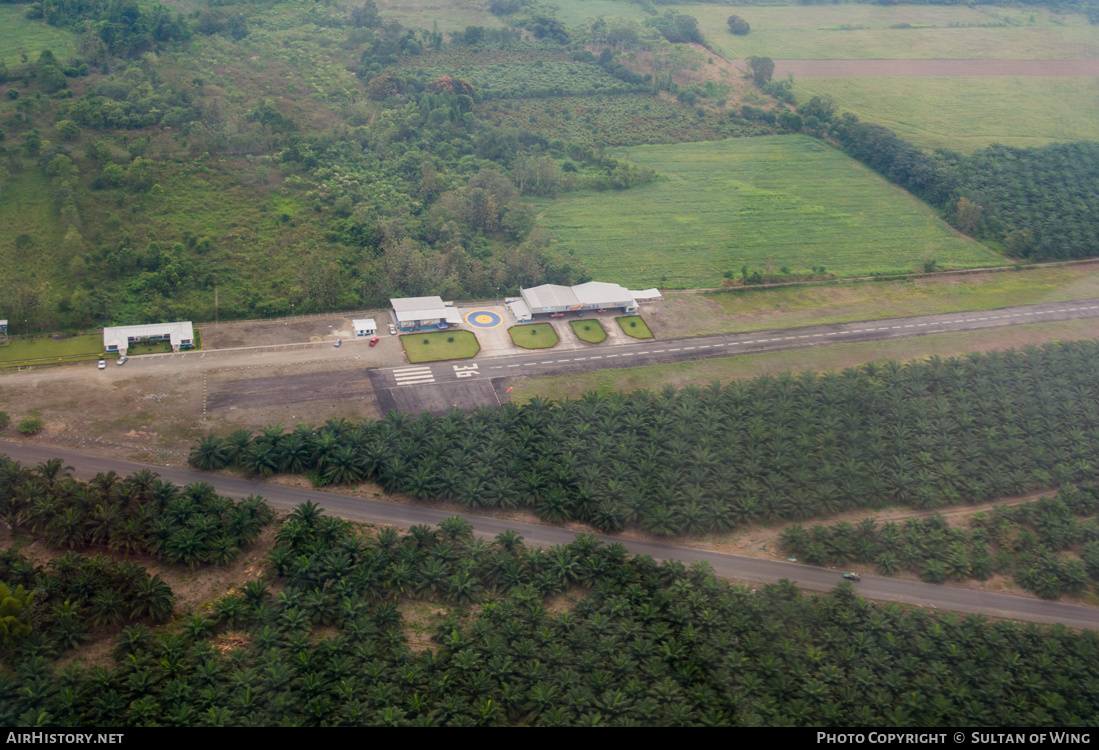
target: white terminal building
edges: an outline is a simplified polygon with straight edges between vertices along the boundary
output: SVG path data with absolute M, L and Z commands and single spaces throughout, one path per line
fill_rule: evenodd
M 117 352 L 122 355 L 126 354 L 130 344 L 145 341 L 169 341 L 173 352 L 194 347 L 194 335 L 192 322 L 186 322 L 110 327 L 103 329 L 104 350 L 108 352 Z

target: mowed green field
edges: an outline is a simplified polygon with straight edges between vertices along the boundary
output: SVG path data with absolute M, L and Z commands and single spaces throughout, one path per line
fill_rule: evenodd
M 887 126 L 902 137 L 927 148 L 946 148 L 965 153 L 996 143 L 1019 147 L 1041 146 L 1049 143 L 1099 139 L 1099 77 L 991 77 L 901 78 L 884 77 L 880 78 L 795 78 L 795 92 L 800 102 L 816 95 L 833 96 L 839 110 L 853 112 L 863 120 Z
M 595 279 L 630 285 L 688 288 L 719 286 L 725 271 L 763 270 L 769 258 L 775 272 L 785 265 L 795 272 L 821 266 L 839 275 L 911 271 L 932 255 L 941 267 L 975 267 L 1000 264 L 1004 258 L 981 245 L 956 235 L 930 208 L 840 152 L 806 136 L 783 136 L 619 149 L 613 152 L 666 175 L 667 179 L 627 191 L 592 194 L 536 203 L 540 224 L 551 231 L 560 247 L 573 253 Z
M 377 6 L 384 21 L 394 19 L 407 28 L 437 30 L 444 33 L 464 30 L 467 26 L 482 26 L 488 28 L 500 28 L 504 25 L 497 17 L 488 12 L 486 3 L 475 0 L 377 0 Z M 361 7 L 361 0 L 339 0 L 339 4 L 348 7 Z
M 78 54 L 78 37 L 70 32 L 48 25 L 41 21 L 32 21 L 25 18 L 25 13 L 29 5 L 0 5 L 0 54 L 0 58 L 10 67 L 21 64 L 20 56 L 24 51 L 32 61 L 36 59 L 39 53 L 48 49 L 63 61 Z
M 958 59 L 1067 60 L 1094 57 L 1099 46 L 1099 27 L 1089 25 L 1085 17 L 1078 15 L 1058 16 L 1047 12 L 980 6 L 974 8 L 906 5 L 889 6 L 848 4 L 829 6 L 802 6 L 738 7 L 707 5 L 684 5 L 677 8 L 698 18 L 700 29 L 714 50 L 731 60 L 763 55 L 777 59 Z M 735 13 L 751 24 L 750 34 L 738 37 L 728 32 L 727 18 Z M 913 28 L 890 28 L 907 23 Z

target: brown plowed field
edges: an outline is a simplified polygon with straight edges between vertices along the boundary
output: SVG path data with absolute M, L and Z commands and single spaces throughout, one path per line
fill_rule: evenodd
M 909 77 L 994 76 L 1099 76 L 1099 59 L 1080 59 L 1059 61 L 991 60 L 776 60 L 773 76 L 778 80 L 790 74 L 797 78 Z

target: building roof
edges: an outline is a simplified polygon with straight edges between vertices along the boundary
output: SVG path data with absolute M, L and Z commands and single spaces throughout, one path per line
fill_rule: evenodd
M 635 301 L 648 301 L 660 299 L 663 297 L 656 287 L 647 290 L 637 291 L 631 291 L 630 293 Z
M 575 306 L 581 304 L 574 293 L 572 287 L 548 284 L 540 286 L 521 290 L 521 294 L 531 308 L 546 308 Z
M 432 296 L 430 297 L 390 298 L 391 305 L 395 312 L 409 312 L 426 309 L 440 309 L 446 306 L 440 296 Z
M 628 290 L 617 284 L 593 281 L 573 286 L 572 290 L 580 304 L 591 305 L 612 305 L 630 301 L 634 298 Z
M 377 328 L 376 323 L 374 319 L 353 319 L 352 322 L 354 330 L 376 330 Z
M 109 327 L 103 329 L 104 348 L 117 347 L 126 348 L 130 338 L 140 338 L 168 336 L 170 343 L 174 346 L 180 346 L 182 341 L 194 341 L 192 321 L 128 326 Z
M 432 297 L 394 298 L 390 300 L 397 319 L 400 323 L 427 320 L 434 320 L 447 319 L 453 308 L 448 308 L 439 296 Z
M 526 303 L 520 298 L 516 299 L 510 299 L 506 301 L 506 306 L 510 309 L 517 320 L 530 320 L 532 316 L 531 312 Z

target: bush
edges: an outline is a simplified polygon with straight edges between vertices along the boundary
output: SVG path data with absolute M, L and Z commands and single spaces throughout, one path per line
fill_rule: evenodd
M 10 415 L 6 412 L 0 410 L 0 429 L 5 428 L 8 424 L 10 420 Z
M 43 420 L 37 417 L 27 417 L 19 422 L 16 429 L 22 434 L 27 435 L 32 435 L 41 430 L 44 425 Z
M 737 15 L 732 15 L 727 20 L 730 32 L 737 35 L 747 35 L 750 31 L 750 25 L 743 19 Z

